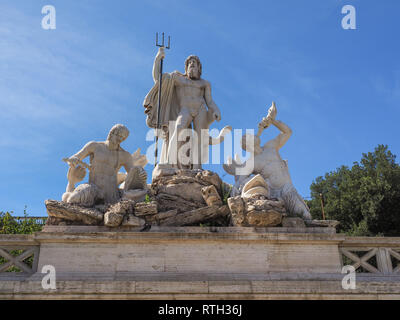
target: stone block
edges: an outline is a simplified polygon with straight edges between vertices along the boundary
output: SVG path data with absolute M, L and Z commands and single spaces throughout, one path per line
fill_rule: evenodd
M 110 227 L 115 227 L 119 226 L 122 222 L 124 217 L 124 215 L 113 211 L 109 211 L 105 213 L 104 218 L 104 225 Z
M 127 214 L 132 214 L 134 211 L 135 206 L 135 202 L 131 200 L 122 200 L 112 205 L 108 208 L 107 212 L 112 212 L 124 215 Z
M 279 225 L 282 221 L 282 214 L 278 212 L 273 210 L 263 211 L 257 211 L 255 210 L 248 213 L 247 212 L 246 218 L 249 226 L 260 227 L 264 227 L 275 226 Z
M 145 216 L 150 215 L 157 214 L 158 210 L 157 203 L 156 201 L 153 201 L 149 202 L 145 202 L 137 203 L 134 208 L 135 215 L 138 216 Z
M 232 219 L 231 220 L 232 224 L 235 226 L 240 226 L 245 225 L 244 203 L 240 195 L 235 197 L 232 197 L 227 199 L 229 209 L 230 209 Z
M 97 225 L 103 221 L 103 213 L 96 209 L 92 208 L 88 208 L 64 202 L 53 200 L 46 200 L 45 203 L 49 217 L 53 217 L 70 221 L 74 221 L 81 222 L 88 225 Z
M 281 200 L 261 199 L 247 199 L 245 205 L 245 211 L 249 212 L 255 210 L 263 211 L 273 210 L 281 213 L 285 213 L 286 212 L 284 204 L 285 203 Z
M 200 207 L 204 206 L 204 204 L 201 204 L 196 202 L 188 201 L 178 196 L 164 193 L 160 193 L 156 195 L 156 199 L 158 204 L 158 207 L 160 211 L 178 210 L 178 212 L 185 212 L 193 210 Z
M 204 200 L 207 204 L 209 206 L 222 206 L 222 204 L 223 204 L 220 196 L 217 191 L 216 187 L 213 185 L 205 187 L 204 187 L 201 189 Z
M 161 212 L 157 214 L 150 216 L 148 216 L 146 217 L 148 222 L 154 224 L 159 225 L 161 224 L 163 220 L 176 216 L 178 214 L 178 210 L 176 209 L 172 210 L 166 211 L 165 212 Z
M 303 219 L 298 217 L 283 217 L 282 222 L 282 227 L 299 228 L 305 228 L 305 224 Z
M 130 215 L 126 215 L 123 220 L 122 225 L 123 226 L 141 227 L 142 226 L 145 224 L 145 220 L 135 216 L 132 214 L 128 214 Z
M 229 213 L 229 208 L 226 206 L 217 207 L 206 207 L 200 208 L 187 212 L 178 214 L 172 217 L 164 219 L 160 221 L 160 225 L 171 226 L 182 226 L 193 225 L 209 221 L 223 217 L 226 217 Z
M 331 227 L 335 228 L 340 222 L 336 220 L 306 220 L 305 222 L 308 227 Z
M 221 192 L 222 181 L 220 177 L 215 173 L 211 171 L 207 170 L 200 171 L 202 172 L 197 173 L 196 178 L 199 179 L 209 185 L 214 185 L 219 193 Z

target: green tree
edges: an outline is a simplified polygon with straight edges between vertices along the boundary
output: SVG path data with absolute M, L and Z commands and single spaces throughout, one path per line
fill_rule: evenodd
M 42 224 L 37 222 L 35 219 L 29 218 L 25 207 L 24 212 L 24 218 L 26 219 L 21 220 L 17 220 L 8 212 L 0 212 L 0 234 L 30 234 L 42 230 Z
M 400 236 L 400 165 L 395 162 L 396 156 L 389 151 L 387 145 L 378 145 L 373 152 L 364 153 L 360 162 L 354 162 L 353 167 L 342 166 L 335 171 L 326 173 L 324 177 L 317 177 L 310 186 L 312 199 L 308 202 L 313 218 L 322 219 L 320 194 L 323 194 L 326 219 L 332 219 L 340 221 L 338 231 L 345 232 L 352 235 L 375 236 Z

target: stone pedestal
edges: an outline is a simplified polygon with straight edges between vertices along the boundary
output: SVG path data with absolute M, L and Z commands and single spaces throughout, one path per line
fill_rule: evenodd
M 100 227 L 70 227 L 45 227 L 45 231 L 37 235 L 37 240 L 41 242 L 39 264 L 39 270 L 45 265 L 53 265 L 58 272 L 78 273 L 99 272 L 111 275 L 120 272 L 142 272 L 155 273 L 174 272 L 190 274 L 201 273 L 215 273 L 228 274 L 232 273 L 263 274 L 270 272 L 329 273 L 340 273 L 341 269 L 338 244 L 344 237 L 327 233 L 311 233 L 318 231 L 330 232 L 326 227 L 322 230 L 311 228 L 304 228 L 303 233 L 286 233 L 287 229 L 272 233 L 268 230 L 251 228 L 195 227 L 152 227 L 148 232 L 139 232 L 133 228 L 129 231 L 98 232 Z M 64 233 L 52 232 L 56 228 L 57 231 L 62 229 Z
M 369 274 L 357 274 L 357 288 L 353 290 L 342 289 L 342 255 L 356 249 L 383 256 L 400 251 L 400 238 L 355 238 L 335 233 L 335 228 L 306 227 L 268 228 L 236 227 L 161 227 L 153 226 L 150 230 L 142 232 L 136 227 L 111 228 L 103 226 L 46 226 L 42 232 L 26 237 L 10 235 L 0 238 L 0 247 L 23 245 L 35 246 L 40 249 L 37 268 L 33 268 L 31 274 L 20 274 L 0 273 L 0 298 L 37 299 L 223 299 L 355 299 L 400 298 L 400 278 L 398 270 L 379 258 L 377 272 Z M 41 271 L 45 265 L 55 266 L 57 289 L 44 290 L 40 284 L 44 276 Z

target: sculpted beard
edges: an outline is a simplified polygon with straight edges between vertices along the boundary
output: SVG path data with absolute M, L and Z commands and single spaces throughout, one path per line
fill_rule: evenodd
M 199 73 L 198 68 L 190 67 L 190 65 L 187 72 L 190 79 L 199 79 Z

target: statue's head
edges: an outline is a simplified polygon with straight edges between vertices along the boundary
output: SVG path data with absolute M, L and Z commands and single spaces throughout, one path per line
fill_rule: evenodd
M 108 141 L 113 141 L 111 142 L 119 144 L 122 142 L 129 136 L 129 131 L 127 127 L 121 124 L 117 124 L 113 126 L 109 132 L 107 138 Z
M 199 57 L 198 57 L 194 55 L 190 55 L 185 61 L 185 75 L 186 75 L 191 79 L 200 79 L 202 72 L 202 65 L 200 61 Z
M 252 134 L 245 134 L 244 136 L 243 134 L 241 141 L 242 149 L 248 152 L 258 154 L 262 152 L 260 145 L 260 139 L 259 137 Z

